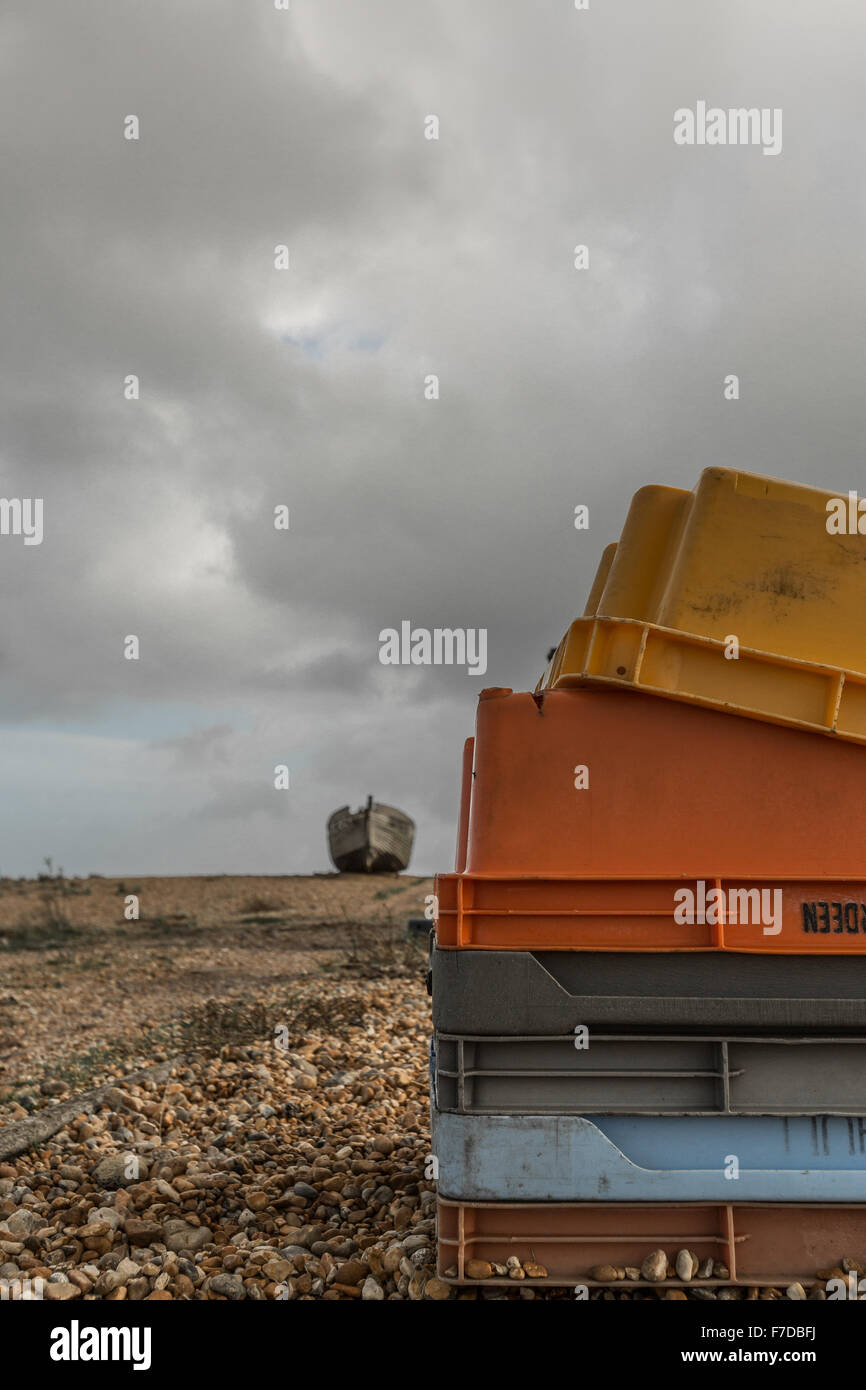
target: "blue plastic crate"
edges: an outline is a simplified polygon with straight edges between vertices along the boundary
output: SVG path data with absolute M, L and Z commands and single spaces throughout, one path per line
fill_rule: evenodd
M 866 1202 L 866 1117 L 694 1116 L 462 1115 L 433 1111 L 433 1151 L 438 1161 L 440 1195 L 462 1201 L 535 1201 Z

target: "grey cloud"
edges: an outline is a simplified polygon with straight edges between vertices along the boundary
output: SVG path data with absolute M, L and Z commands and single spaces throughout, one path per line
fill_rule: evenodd
M 579 13 L 561 0 L 442 0 L 296 1 L 288 16 L 238 0 L 131 3 L 121 0 L 9 1 L 0 24 L 0 153 L 4 166 L 0 405 L 2 494 L 45 497 L 45 542 L 27 550 L 0 539 L 0 703 L 9 741 L 26 735 L 27 762 L 16 758 L 15 870 L 39 867 L 49 826 L 57 861 L 92 868 L 95 845 L 137 873 L 183 862 L 189 871 L 322 869 L 327 811 L 372 791 L 417 817 L 419 867 L 451 864 L 461 739 L 471 730 L 477 684 L 534 685 L 549 647 L 581 609 L 602 547 L 617 535 L 631 492 L 648 480 L 689 487 L 711 462 L 862 491 L 864 208 L 859 186 L 863 8 L 849 0 L 814 7 L 629 0 Z M 672 111 L 697 100 L 784 107 L 784 153 L 772 161 L 751 149 L 685 150 L 672 144 Z M 490 668 L 481 683 L 449 669 L 410 671 L 378 666 L 377 634 L 407 618 L 421 626 L 487 626 Z M 83 757 L 73 727 L 121 728 L 129 710 L 129 745 Z M 75 813 L 56 823 L 30 790 L 50 776 L 63 779 Z M 138 747 L 155 781 L 137 812 L 124 781 L 138 770 Z M 274 803 L 269 780 L 275 761 L 292 763 L 291 799 Z M 743 398 L 734 408 L 721 399 L 722 376 L 739 372 Z M 142 140 L 124 142 L 120 122 L 129 111 L 142 117 Z M 125 634 L 141 636 L 141 661 L 122 660 Z M 291 271 L 273 271 L 275 243 L 290 245 Z M 573 506 L 590 505 L 590 532 L 573 531 Z M 273 506 L 291 506 L 291 531 L 273 530 Z M 138 373 L 143 399 L 124 402 L 122 380 Z M 573 270 L 573 247 L 590 245 L 590 271 Z M 428 112 L 441 117 L 440 141 L 422 139 Z M 423 400 L 422 381 L 440 375 L 441 400 Z

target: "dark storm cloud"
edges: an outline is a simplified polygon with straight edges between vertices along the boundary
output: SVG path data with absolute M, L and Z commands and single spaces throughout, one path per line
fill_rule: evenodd
M 0 542 L 0 677 L 13 802 L 4 868 L 34 870 L 45 853 L 81 870 L 278 871 L 325 867 L 323 822 L 331 808 L 373 792 L 416 816 L 419 870 L 451 864 L 460 748 L 480 684 L 534 685 L 547 650 L 582 607 L 601 549 L 617 535 L 631 492 L 648 480 L 690 487 L 712 462 L 862 492 L 864 211 L 859 172 L 864 14 L 853 1 L 813 4 L 595 3 L 583 14 L 564 1 L 295 0 L 288 15 L 263 0 L 69 0 L 33 5 L 16 0 L 0 19 L 0 157 L 4 166 L 0 455 L 4 495 L 45 497 L 45 541 L 38 548 Z M 698 101 L 784 108 L 784 151 L 677 148 L 672 141 L 673 111 Z M 489 667 L 481 681 L 454 670 L 380 667 L 377 634 L 407 618 L 417 626 L 488 627 Z M 293 789 L 279 800 L 272 767 L 289 763 Z M 723 402 L 722 377 L 740 374 L 741 401 Z M 122 660 L 123 637 L 140 636 L 141 661 Z M 141 377 L 141 401 L 123 401 L 126 374 Z M 575 504 L 590 505 L 590 531 L 574 532 Z M 140 116 L 141 140 L 122 140 L 126 114 Z M 291 270 L 273 270 L 275 244 L 290 246 Z M 573 270 L 573 247 L 590 245 L 590 270 Z M 273 508 L 291 507 L 291 530 L 274 531 Z M 440 400 L 423 399 L 426 374 L 440 376 Z M 440 141 L 422 138 L 428 113 L 440 117 Z

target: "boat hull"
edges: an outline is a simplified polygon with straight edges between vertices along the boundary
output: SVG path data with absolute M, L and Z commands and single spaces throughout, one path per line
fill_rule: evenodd
M 328 838 L 331 857 L 337 869 L 344 873 L 387 873 L 399 872 L 408 866 L 414 839 L 414 822 L 397 808 L 375 802 L 365 809 L 352 813 L 347 806 L 333 813 L 328 822 Z

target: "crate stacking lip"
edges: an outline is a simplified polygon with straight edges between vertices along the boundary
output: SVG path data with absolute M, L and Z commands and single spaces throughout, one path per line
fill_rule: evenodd
M 440 948 L 630 952 L 665 952 L 728 951 L 802 955 L 859 955 L 866 952 L 866 879 L 721 877 L 707 873 L 696 879 L 626 875 L 614 878 L 463 874 L 439 875 L 436 880 L 437 905 L 436 944 Z
M 539 691 L 589 683 L 624 685 L 680 701 L 717 706 L 753 718 L 792 725 L 861 742 L 866 741 L 866 641 L 861 620 L 864 596 L 862 569 L 866 545 L 855 511 L 853 528 L 847 506 L 842 527 L 828 515 L 839 499 L 833 493 L 715 466 L 704 470 L 694 491 L 657 486 L 643 487 L 633 497 L 619 543 L 605 549 L 583 617 L 572 624 L 540 680 Z M 740 643 L 736 659 L 729 659 L 731 635 Z
M 766 1204 L 722 1203 L 477 1203 L 439 1198 L 437 1204 L 438 1274 L 450 1284 L 514 1287 L 510 1278 L 469 1279 L 465 1271 L 470 1258 L 504 1265 L 510 1255 L 545 1266 L 547 1278 L 526 1280 L 526 1285 L 667 1289 L 740 1285 L 763 1286 L 812 1285 L 820 1268 L 835 1266 L 842 1256 L 862 1257 L 866 1249 L 866 1205 L 770 1203 Z M 639 1267 L 650 1251 L 661 1248 L 670 1256 L 683 1247 L 693 1251 L 701 1261 L 710 1258 L 727 1269 L 730 1277 L 687 1282 L 671 1278 L 660 1284 L 640 1280 L 610 1285 L 591 1278 L 589 1271 L 602 1264 Z
M 676 631 L 635 620 L 598 617 L 577 619 L 571 624 L 537 690 L 563 690 L 591 684 L 633 689 L 646 694 L 712 708 L 722 708 L 749 718 L 827 734 L 858 743 L 866 743 L 866 679 L 858 673 L 779 656 L 741 645 L 737 661 L 725 659 L 726 642 Z
M 767 1032 L 839 1034 L 854 1031 L 866 1037 L 866 956 L 775 956 L 717 952 L 708 971 L 702 954 L 492 950 L 434 950 L 430 953 L 434 1028 L 446 1033 L 494 1035 L 571 1033 L 577 1024 L 610 1032 L 712 1033 Z
M 438 1159 L 439 1190 L 444 1196 L 465 1201 L 668 1201 L 724 1202 L 734 1195 L 743 1202 L 866 1202 L 866 1117 L 812 1116 L 808 1117 L 599 1115 L 465 1115 L 432 1109 L 432 1150 Z
M 866 1115 L 866 1037 L 846 1039 L 818 1038 L 603 1034 L 592 1032 L 585 1048 L 576 1047 L 575 1033 L 556 1036 L 499 1036 L 436 1034 L 432 1042 L 434 1104 L 442 1111 L 471 1115 L 508 1114 L 788 1115 L 827 1115 L 861 1117 Z

